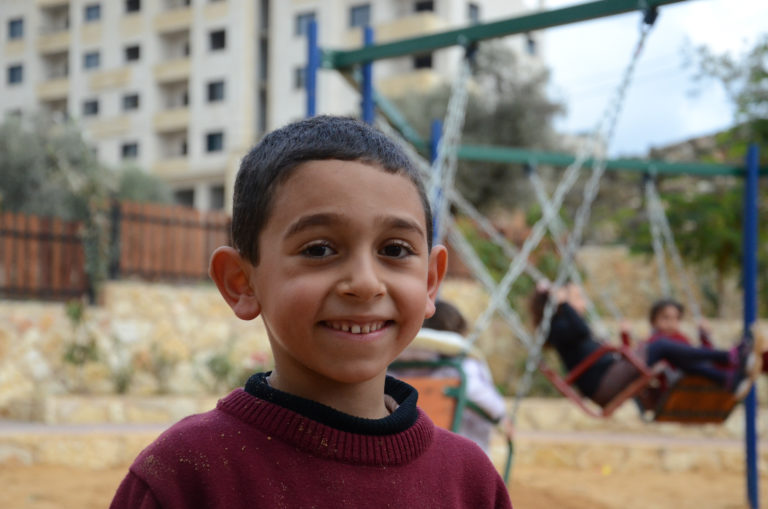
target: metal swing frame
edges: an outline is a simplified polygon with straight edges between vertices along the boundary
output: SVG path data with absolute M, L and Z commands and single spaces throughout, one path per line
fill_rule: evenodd
M 316 114 L 316 75 L 321 66 L 342 71 L 360 65 L 363 69 L 363 118 L 372 122 L 376 105 L 394 121 L 394 125 L 419 149 L 424 150 L 428 147 L 407 124 L 399 123 L 387 109 L 385 101 L 376 101 L 370 70 L 373 60 L 406 55 L 518 33 L 528 32 L 632 11 L 641 8 L 652 8 L 667 4 L 677 3 L 684 0 L 600 0 L 556 10 L 539 12 L 493 23 L 484 24 L 378 45 L 373 44 L 373 34 L 368 27 L 365 33 L 366 48 L 348 51 L 321 51 L 318 45 L 317 27 L 314 22 L 310 24 L 308 35 L 307 94 L 307 114 Z M 753 144 L 748 149 L 745 167 L 724 164 L 670 163 L 662 161 L 607 160 L 603 162 L 608 169 L 646 172 L 652 167 L 657 173 L 742 176 L 746 179 L 744 202 L 745 218 L 743 231 L 744 253 L 743 271 L 744 289 L 744 326 L 745 332 L 755 322 L 757 314 L 757 214 L 758 206 L 757 192 L 759 175 L 768 175 L 768 168 L 759 168 L 757 146 Z M 458 157 L 467 160 L 524 163 L 534 159 L 543 164 L 568 165 L 574 161 L 573 156 L 520 149 L 485 146 L 458 146 Z M 747 495 L 751 509 L 758 509 L 757 439 L 756 426 L 757 402 L 754 388 L 746 398 L 745 440 L 747 485 Z

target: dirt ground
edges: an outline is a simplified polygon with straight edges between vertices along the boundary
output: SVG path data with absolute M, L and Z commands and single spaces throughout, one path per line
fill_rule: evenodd
M 510 490 L 512 501 L 516 509 L 677 509 L 746 509 L 743 477 L 730 474 L 663 473 L 659 472 L 624 474 L 588 471 L 559 470 L 521 467 L 513 472 L 514 477 Z M 125 474 L 127 467 L 100 471 L 59 467 L 33 466 L 2 466 L 0 470 L 0 507 L 7 509 L 102 509 L 107 508 L 116 488 Z M 768 479 L 761 479 L 761 500 L 768 501 Z

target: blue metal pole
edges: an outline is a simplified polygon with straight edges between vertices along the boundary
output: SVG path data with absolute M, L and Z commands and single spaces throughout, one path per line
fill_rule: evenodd
M 308 51 L 306 72 L 305 79 L 306 95 L 307 97 L 306 110 L 307 117 L 311 117 L 316 115 L 317 75 L 320 62 L 320 53 L 318 45 L 318 30 L 316 20 L 311 20 L 307 27 L 307 43 Z
M 373 61 L 367 61 L 362 66 L 362 117 L 363 121 L 369 124 L 373 124 L 375 113 L 374 107 L 373 68 Z M 364 46 L 370 46 L 374 44 L 374 31 L 372 27 L 366 25 L 363 30 Z
M 744 195 L 743 252 L 744 322 L 746 334 L 756 319 L 757 309 L 757 259 L 758 237 L 758 167 L 759 153 L 757 144 L 751 144 L 748 149 L 746 161 L 746 173 Z M 747 491 L 750 509 L 759 509 L 758 471 L 757 466 L 757 435 L 756 431 L 757 409 L 757 402 L 756 393 L 754 385 L 744 402 L 745 410 L 745 441 L 746 457 Z
M 438 119 L 433 119 L 431 124 L 430 139 L 430 162 L 434 163 L 437 157 L 438 153 L 438 147 L 439 143 L 442 133 L 442 121 Z
M 438 156 L 438 148 L 440 140 L 442 136 L 442 121 L 438 119 L 433 119 L 431 126 L 429 150 L 430 148 L 430 161 L 433 166 L 432 168 L 434 172 L 434 164 Z M 433 243 L 437 243 L 442 239 L 438 239 L 439 225 L 440 218 L 437 216 L 439 215 L 440 203 L 442 199 L 442 189 L 439 188 L 435 190 L 435 195 L 429 197 L 432 201 L 431 205 L 433 213 Z

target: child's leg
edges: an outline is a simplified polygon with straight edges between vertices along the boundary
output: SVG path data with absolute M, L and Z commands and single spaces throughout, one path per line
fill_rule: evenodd
M 666 360 L 671 364 L 687 373 L 703 376 L 724 386 L 728 379 L 728 373 L 711 365 L 715 363 L 730 365 L 732 360 L 729 351 L 693 347 L 666 339 L 658 339 L 647 346 L 647 365 L 652 365 L 661 360 Z

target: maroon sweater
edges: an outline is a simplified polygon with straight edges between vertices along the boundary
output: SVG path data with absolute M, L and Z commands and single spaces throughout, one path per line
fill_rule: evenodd
M 388 377 L 385 391 L 400 405 L 395 412 L 383 419 L 363 419 L 339 412 L 323 405 L 270 388 L 265 380 L 265 374 L 257 374 L 250 379 L 245 389 L 237 389 L 221 400 L 213 411 L 185 418 L 166 431 L 137 457 L 113 499 L 110 509 L 201 508 L 370 508 L 375 507 L 412 508 L 512 508 L 505 485 L 483 451 L 469 440 L 439 428 L 416 406 L 417 393 L 411 386 Z

